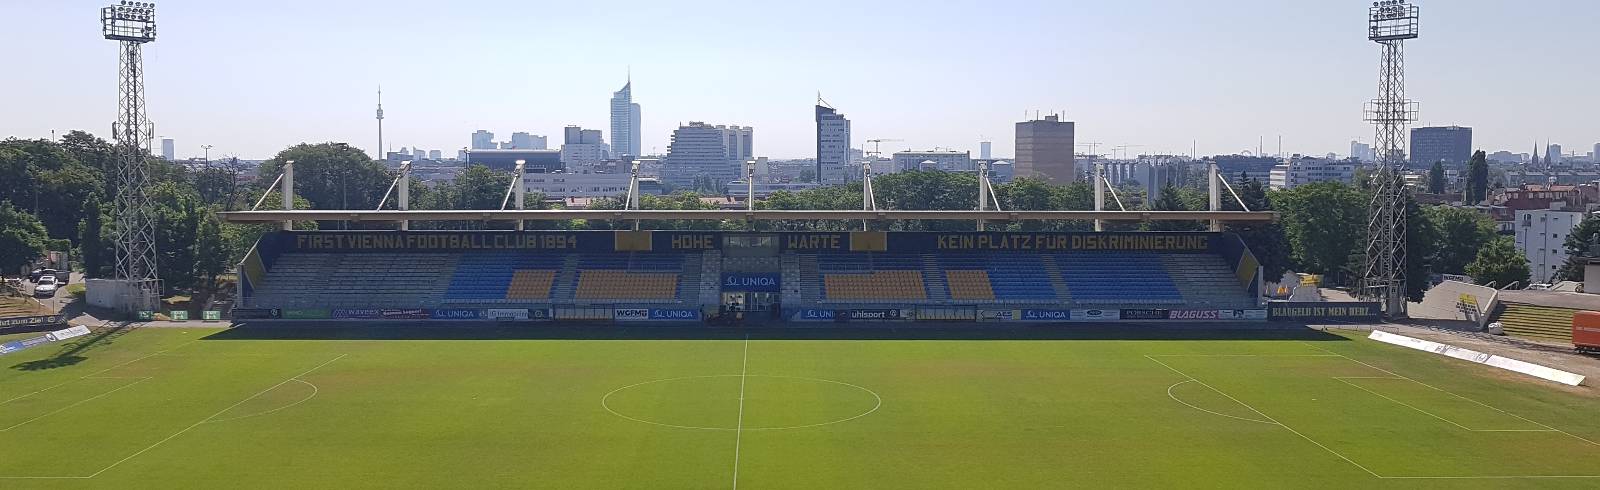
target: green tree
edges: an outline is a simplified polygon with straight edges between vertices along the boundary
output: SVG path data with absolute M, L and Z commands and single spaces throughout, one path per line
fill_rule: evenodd
M 1150 202 L 1150 209 L 1154 211 L 1185 211 L 1190 209 L 1178 188 L 1169 183 L 1162 188 L 1158 198 Z M 1204 223 L 1197 221 L 1182 221 L 1153 220 L 1143 223 L 1143 229 L 1150 231 L 1202 231 L 1207 227 Z
M 1481 249 L 1473 262 L 1466 267 L 1466 272 L 1479 284 L 1493 284 L 1499 287 L 1505 287 L 1514 283 L 1526 284 L 1530 277 L 1530 273 L 1526 259 L 1516 248 L 1511 237 L 1498 236 Z
M 1238 222 L 1225 225 L 1225 230 L 1237 234 L 1255 256 L 1262 267 L 1264 277 L 1273 280 L 1281 277 L 1289 270 L 1291 262 L 1291 247 L 1281 222 Z M 1240 199 L 1253 211 L 1270 211 L 1274 208 L 1265 188 L 1258 180 L 1241 176 L 1235 187 Z M 1228 197 L 1223 199 L 1223 209 L 1230 211 L 1242 211 L 1239 202 Z
M 1480 203 L 1487 199 L 1489 179 L 1489 169 L 1484 151 L 1478 149 L 1473 155 L 1467 166 L 1466 202 L 1470 205 Z
M 380 163 L 372 160 L 361 150 L 344 143 L 308 144 L 303 143 L 286 149 L 261 164 L 260 177 L 269 184 L 281 171 L 285 161 L 295 161 L 295 194 L 306 199 L 314 209 L 374 209 L 392 180 L 393 174 Z
M 1495 236 L 1494 222 L 1487 216 L 1472 209 L 1446 206 L 1433 206 L 1425 209 L 1426 219 L 1432 230 L 1433 240 L 1415 240 L 1425 245 L 1432 271 L 1444 274 L 1462 274 L 1465 269 L 1477 256 L 1479 250 Z
M 1291 245 L 1292 257 L 1297 269 L 1304 272 L 1323 274 L 1336 281 L 1343 279 L 1353 257 L 1363 253 L 1368 199 L 1362 192 L 1350 186 L 1337 182 L 1320 182 L 1271 193 L 1269 198 L 1281 213 L 1285 231 Z
M 104 205 L 97 199 L 84 204 L 85 215 L 79 226 L 79 257 L 84 269 L 85 276 L 98 278 L 109 277 L 110 268 L 115 260 L 115 247 L 106 234 L 106 224 L 109 220 Z
M 1434 161 L 1430 169 L 1428 176 L 1428 192 L 1431 194 L 1443 194 L 1445 191 L 1445 169 L 1442 161 Z
M 0 201 L 0 273 L 14 273 L 31 264 L 45 252 L 46 231 L 42 223 L 31 215 L 18 209 L 8 201 Z
M 1409 301 L 1420 302 L 1431 283 L 1433 254 L 1439 241 L 1437 228 L 1427 213 L 1423 210 L 1412 196 L 1407 195 L 1405 200 L 1407 221 L 1407 237 L 1405 255 L 1406 283 L 1406 296 Z
M 155 186 L 151 194 L 152 201 L 155 205 L 153 209 L 155 243 L 157 252 L 156 263 L 157 270 L 167 288 L 176 289 L 190 289 L 194 284 L 194 244 L 196 243 L 202 210 L 198 198 L 193 189 L 178 182 L 165 182 Z
M 200 218 L 200 228 L 193 247 L 194 264 L 192 272 L 195 278 L 196 288 L 204 297 L 208 297 L 214 290 L 216 278 L 227 270 L 233 254 L 228 250 L 228 245 L 216 217 L 208 214 Z

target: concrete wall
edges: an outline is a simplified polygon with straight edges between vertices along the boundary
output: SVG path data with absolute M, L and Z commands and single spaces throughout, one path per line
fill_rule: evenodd
M 1445 281 L 1426 292 L 1421 303 L 1410 303 L 1407 314 L 1412 318 L 1442 320 L 1458 320 L 1478 322 L 1488 314 L 1488 309 L 1496 291 L 1492 288 L 1455 281 Z

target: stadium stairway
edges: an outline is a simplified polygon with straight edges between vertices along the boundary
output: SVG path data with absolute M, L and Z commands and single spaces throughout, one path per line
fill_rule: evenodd
M 927 291 L 928 300 L 947 301 L 952 298 L 950 287 L 945 272 L 938 262 L 938 258 L 932 255 L 925 254 L 920 257 L 923 281 Z
M 1505 333 L 1511 336 L 1547 341 L 1556 341 L 1568 343 L 1572 342 L 1571 331 L 1572 319 L 1577 310 L 1564 308 L 1539 306 L 1517 303 L 1501 302 L 1494 315 L 1490 318 L 1491 322 L 1501 322 Z
M 571 301 L 575 297 L 575 293 L 578 281 L 578 256 L 575 254 L 567 254 L 563 259 L 562 267 L 555 280 L 555 284 L 551 296 L 552 300 L 563 301 Z
M 1050 283 L 1055 290 L 1060 301 L 1065 304 L 1072 303 L 1072 298 L 1071 293 L 1061 273 L 1061 269 L 1053 255 L 1043 255 L 1041 260 L 1050 279 Z
M 1239 284 L 1235 275 L 1221 256 L 1207 254 L 1167 254 L 1162 256 L 1162 261 L 1172 281 L 1187 304 L 1223 308 L 1243 308 L 1253 306 L 1254 301 Z

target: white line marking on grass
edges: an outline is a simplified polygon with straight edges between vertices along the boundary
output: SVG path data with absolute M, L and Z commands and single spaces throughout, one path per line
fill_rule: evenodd
M 1353 460 L 1294 429 L 1278 421 L 1274 418 L 1226 393 L 1212 386 L 1147 354 L 1146 358 L 1161 365 L 1174 372 L 1198 383 L 1228 398 L 1258 414 L 1272 423 L 1284 428 L 1292 433 L 1332 454 L 1376 478 L 1385 478 Z
M 1600 443 L 1571 433 L 1555 427 L 1529 419 L 1520 415 L 1492 406 L 1480 401 L 1451 392 L 1409 377 L 1404 376 L 1351 357 L 1331 351 L 1307 342 L 1301 342 L 1306 345 L 1344 358 L 1375 370 L 1380 371 L 1400 379 L 1404 379 L 1423 386 L 1484 407 L 1538 426 L 1553 432 L 1558 432 L 1591 445 L 1600 446 Z
M 30 423 L 86 403 L 103 397 L 153 378 L 145 377 L 102 393 L 70 404 L 49 412 L 5 428 L 0 430 L 0 432 L 6 432 Z
M 874 397 L 876 406 L 859 414 L 836 420 L 804 425 L 744 428 L 745 431 L 772 431 L 810 428 L 844 423 L 870 415 L 880 409 L 883 403 L 881 395 L 865 387 L 840 381 L 808 377 L 756 374 L 747 377 L 790 379 L 827 383 L 850 387 L 863 391 Z M 609 406 L 609 398 L 620 392 L 643 385 L 691 379 L 737 377 L 742 376 L 738 374 L 724 374 L 722 375 L 706 375 L 675 377 L 635 383 L 612 390 L 602 397 L 602 407 L 610 413 L 624 419 L 651 425 L 680 429 L 722 431 L 735 431 L 737 428 L 719 427 L 691 426 L 665 423 L 637 418 L 619 412 Z
M 201 425 L 230 410 L 278 387 L 293 381 L 297 378 L 307 375 L 327 365 L 346 357 L 349 354 L 342 354 L 336 357 L 294 376 L 243 399 L 181 430 L 102 469 L 88 476 L 88 478 L 92 478 L 112 469 L 117 466 L 142 454 Z
M 222 419 L 216 419 L 210 420 L 206 423 L 218 423 L 238 420 L 266 415 L 294 407 L 307 401 L 315 397 L 320 391 L 318 386 L 313 383 L 296 378 L 291 379 L 308 386 L 312 388 L 312 392 L 304 398 L 283 406 L 261 412 Z
M 199 340 L 200 339 L 192 339 L 173 347 L 159 351 L 131 360 L 123 362 L 99 371 L 85 375 L 79 378 L 59 383 L 55 385 L 32 392 L 14 397 L 0 402 L 0 406 L 18 400 L 30 397 L 65 385 L 83 379 L 87 379 L 118 368 L 181 348 Z
M 1363 377 L 1359 378 L 1333 377 L 1335 379 L 1379 397 L 1450 424 L 1467 431 L 1474 432 L 1557 432 L 1549 428 L 1541 429 L 1473 429 L 1456 422 L 1385 395 L 1351 382 L 1347 379 L 1384 379 L 1404 381 L 1413 381 L 1402 378 L 1388 377 Z
M 1146 357 L 1338 357 L 1338 354 L 1147 354 Z
M 735 430 L 736 434 L 736 443 L 734 455 L 733 470 L 733 480 L 732 487 L 736 490 L 738 483 L 738 472 L 740 456 L 740 450 L 742 442 L 742 423 L 744 407 L 745 391 L 745 387 L 747 376 L 749 337 L 750 336 L 746 335 L 743 350 L 743 358 L 740 377 L 740 387 L 738 417 Z
M 1167 393 L 1170 398 L 1180 403 L 1196 410 L 1209 413 L 1220 416 L 1246 421 L 1272 425 L 1279 425 L 1273 422 L 1251 418 L 1236 416 L 1213 411 L 1191 404 L 1177 397 L 1172 391 L 1175 387 L 1196 381 L 1193 379 L 1188 379 L 1169 386 Z

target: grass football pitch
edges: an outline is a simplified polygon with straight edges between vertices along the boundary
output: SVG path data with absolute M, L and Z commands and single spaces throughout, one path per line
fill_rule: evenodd
M 1501 375 L 1485 367 L 1367 341 L 1359 333 L 1220 336 L 1101 335 L 1094 338 L 1006 340 L 959 335 L 919 340 L 862 339 L 766 332 L 649 338 L 443 338 L 435 333 L 400 339 L 370 335 L 325 335 L 314 338 L 194 328 L 109 331 L 0 357 L 0 488 L 752 488 L 1433 488 L 1600 487 L 1600 398 Z

